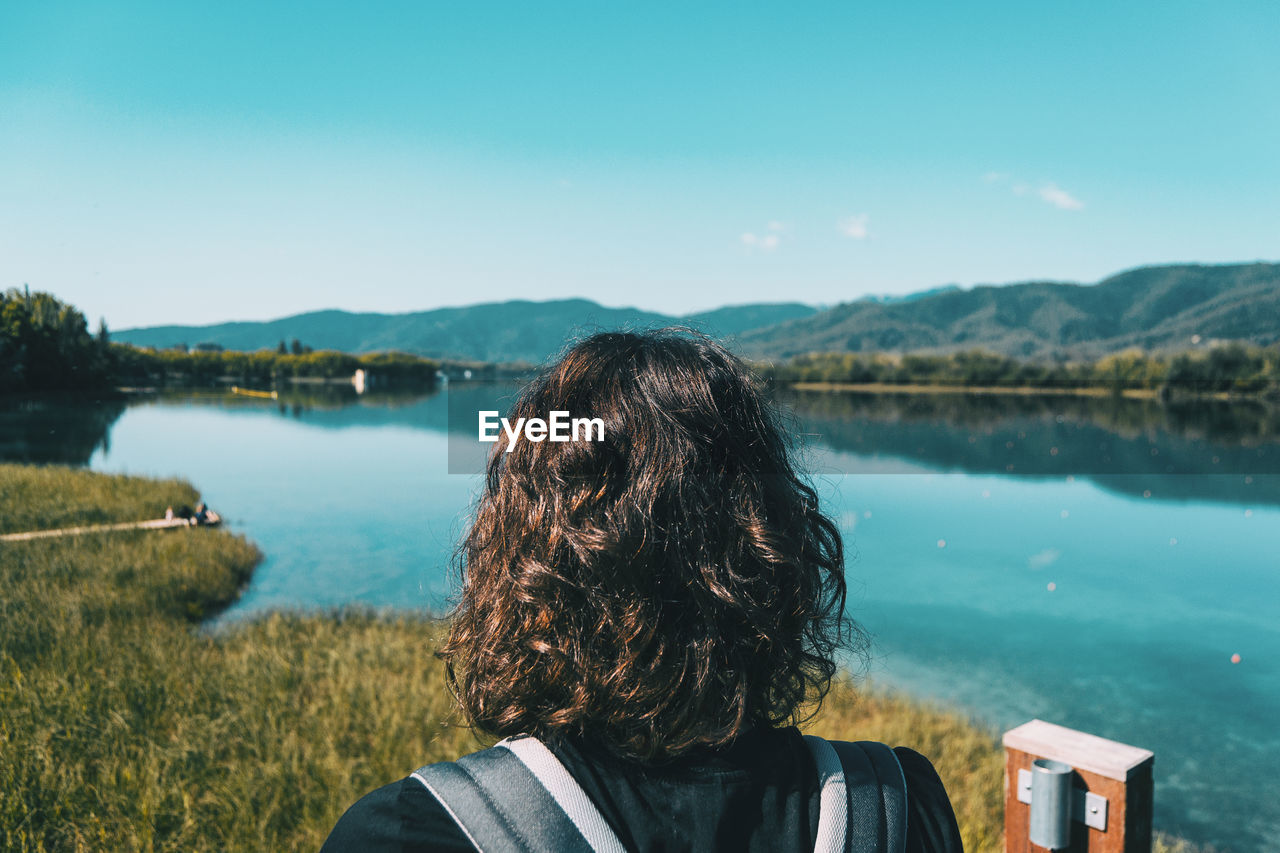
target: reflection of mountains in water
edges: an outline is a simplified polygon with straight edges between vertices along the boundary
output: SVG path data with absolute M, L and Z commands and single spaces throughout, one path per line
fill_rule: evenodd
M 477 431 L 477 413 L 482 410 L 499 410 L 505 415 L 520 385 L 504 381 L 451 382 L 446 388 L 415 392 L 395 391 L 358 394 L 348 385 L 297 388 L 280 392 L 276 399 L 220 394 L 176 394 L 165 398 L 173 402 L 214 406 L 240 411 L 287 417 L 314 427 L 337 429 L 365 426 L 401 426 L 441 433 L 455 433 L 474 437 Z
M 954 470 L 977 474 L 1047 477 L 1081 476 L 1119 492 L 1156 498 L 1280 504 L 1280 411 L 1260 404 L 1230 404 L 1216 401 L 1163 405 L 1155 401 L 1109 398 L 949 394 L 945 395 L 777 391 L 777 400 L 798 418 L 797 432 L 815 435 L 820 445 L 875 461 L 874 470 Z M 397 425 L 474 440 L 478 409 L 506 410 L 519 386 L 508 383 L 459 383 L 446 392 L 357 395 L 348 387 L 319 387 L 283 393 L 277 400 L 219 394 L 180 393 L 160 397 L 161 404 L 202 405 L 262 416 L 295 419 L 312 427 L 335 429 Z M 40 398 L 0 406 L 0 461 L 86 465 L 97 448 L 108 446 L 110 430 L 126 406 L 122 399 Z M 133 404 L 152 404 L 153 397 Z
M 920 467 L 983 474 L 1047 477 L 1083 476 L 1117 491 L 1163 498 L 1280 503 L 1280 477 L 1266 476 L 1280 474 L 1280 410 L 1260 404 L 1201 401 L 1179 404 L 1121 398 L 948 394 L 876 394 L 779 390 L 776 397 L 823 446 L 875 460 L 875 471 L 918 471 Z
M 442 431 L 444 423 L 438 390 L 356 392 L 349 384 L 329 385 L 301 386 L 281 391 L 275 399 L 238 395 L 216 394 L 193 395 L 180 392 L 163 398 L 167 401 L 191 405 L 208 405 L 230 410 L 289 418 L 319 428 L 334 429 L 396 425 Z

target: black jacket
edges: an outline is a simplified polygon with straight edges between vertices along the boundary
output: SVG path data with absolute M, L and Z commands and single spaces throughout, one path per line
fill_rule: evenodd
M 802 853 L 812 851 L 818 816 L 818 784 L 816 768 L 796 728 L 751 731 L 726 749 L 695 752 L 674 763 L 655 768 L 623 761 L 583 743 L 565 742 L 548 745 L 588 795 L 624 845 L 633 851 L 772 851 Z M 322 853 L 361 851 L 372 853 L 424 853 L 428 851 L 470 851 L 474 849 L 438 802 L 417 780 L 408 777 L 375 790 L 358 801 L 342 816 L 322 848 Z M 960 853 L 962 846 L 954 814 L 943 786 L 929 761 L 909 748 L 896 748 L 908 788 L 908 853 Z

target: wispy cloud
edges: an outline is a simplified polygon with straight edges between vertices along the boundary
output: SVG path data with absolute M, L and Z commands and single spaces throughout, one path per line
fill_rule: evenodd
M 981 176 L 984 182 L 1008 186 L 1013 195 L 1024 197 L 1034 195 L 1046 203 L 1063 210 L 1077 211 L 1084 209 L 1085 203 L 1053 182 L 1046 182 L 1037 187 L 1025 181 L 1013 179 L 1012 173 L 993 171 L 989 171 Z
M 1060 209 L 1067 210 L 1080 210 L 1084 208 L 1084 203 L 1065 190 L 1052 183 L 1048 183 L 1039 188 L 1039 195 L 1042 200 Z
M 777 233 L 771 233 L 760 235 L 750 232 L 745 232 L 739 237 L 742 244 L 752 249 L 759 249 L 765 251 L 771 251 L 776 250 L 779 246 L 781 241 Z
M 865 212 L 847 217 L 838 223 L 838 228 L 840 232 L 851 239 L 860 240 L 866 239 L 868 235 L 868 226 L 869 216 Z

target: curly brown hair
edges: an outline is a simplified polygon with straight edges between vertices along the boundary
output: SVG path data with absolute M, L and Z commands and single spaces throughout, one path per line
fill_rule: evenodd
M 546 417 L 554 410 L 604 420 L 603 441 L 519 442 L 509 453 L 501 443 L 491 456 L 472 527 L 459 548 L 462 589 L 443 651 L 454 691 L 473 726 L 497 736 L 528 732 L 549 740 L 568 734 L 592 740 L 625 757 L 654 763 L 673 759 L 700 745 L 721 746 L 753 726 L 794 723 L 805 700 L 822 700 L 837 669 L 835 653 L 858 629 L 844 617 L 843 544 L 837 527 L 819 511 L 816 492 L 797 475 L 775 415 L 746 367 L 722 346 L 687 330 L 667 329 L 652 332 L 596 334 L 574 345 L 520 394 L 508 417 Z

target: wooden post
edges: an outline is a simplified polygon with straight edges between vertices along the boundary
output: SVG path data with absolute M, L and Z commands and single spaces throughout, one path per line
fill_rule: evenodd
M 1003 737 L 1006 759 L 1004 782 L 1005 798 L 1005 853 L 1037 853 L 1043 849 L 1029 841 L 1030 806 L 1018 799 L 1019 770 L 1030 771 L 1035 759 L 1046 758 L 1067 763 L 1074 768 L 1074 787 L 1107 798 L 1105 831 L 1072 821 L 1070 853 L 1150 853 L 1152 841 L 1153 769 L 1153 752 L 1034 719 L 1005 733 Z

